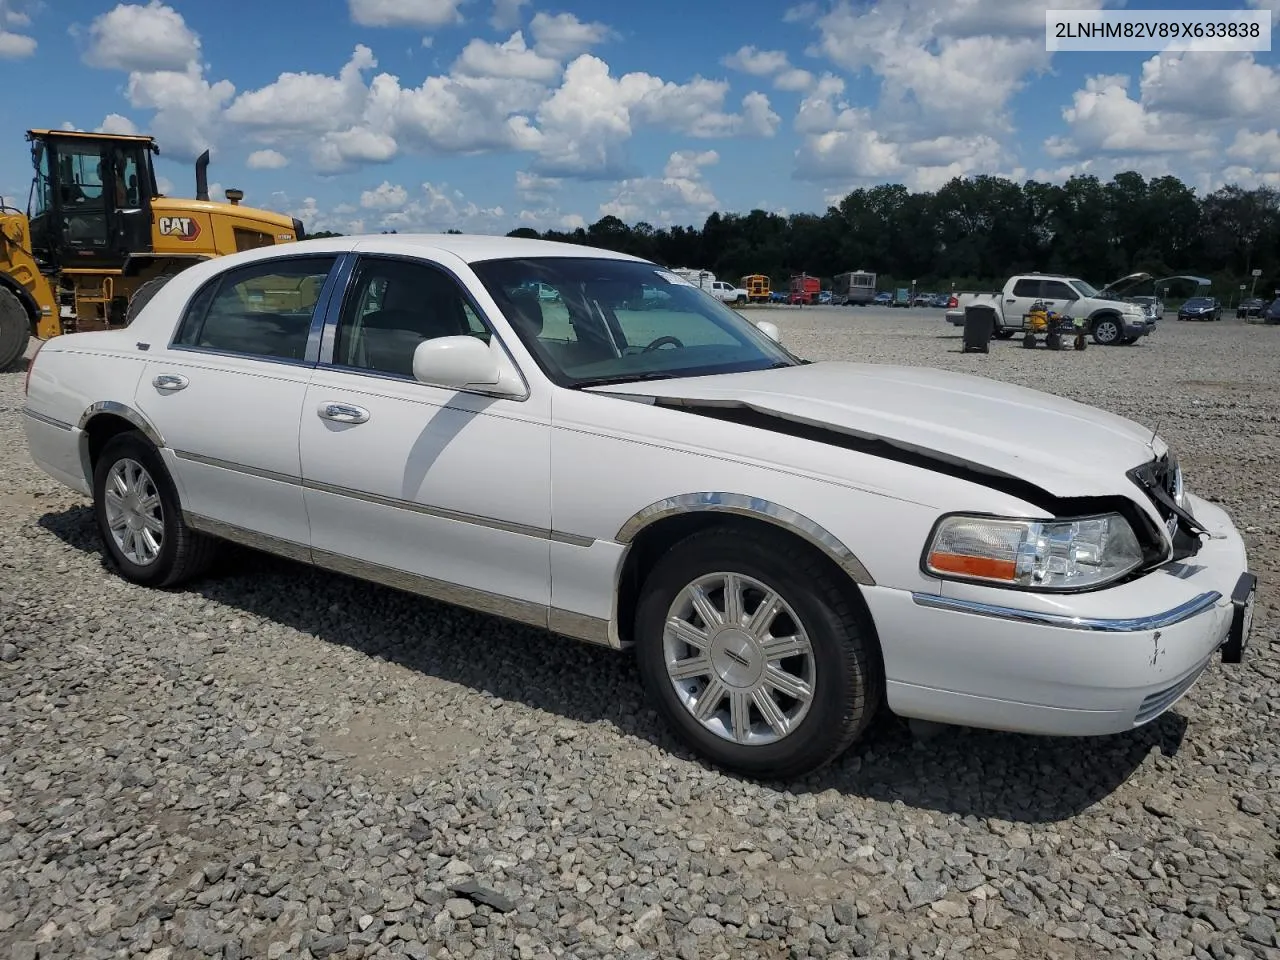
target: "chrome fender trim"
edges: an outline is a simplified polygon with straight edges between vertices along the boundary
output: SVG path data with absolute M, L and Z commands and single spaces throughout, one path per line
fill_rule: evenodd
M 115 401 L 99 401 L 90 405 L 81 416 L 76 426 L 79 433 L 79 456 L 86 480 L 92 490 L 93 482 L 93 472 L 89 457 L 87 426 L 92 419 L 99 414 L 114 415 L 126 420 L 138 429 L 159 449 L 165 446 L 163 438 L 158 430 L 142 414 L 125 404 Z
M 638 533 L 653 523 L 673 515 L 698 512 L 719 512 L 760 519 L 797 535 L 819 549 L 834 561 L 858 584 L 874 586 L 875 581 L 855 554 L 835 536 L 807 517 L 791 509 L 760 498 L 725 492 L 701 492 L 678 495 L 658 501 L 640 510 L 624 523 L 614 538 L 617 543 L 630 544 Z
M 114 401 L 100 401 L 91 405 L 83 413 L 77 425 L 77 429 L 83 431 L 91 419 L 98 414 L 108 414 L 118 416 L 130 422 L 142 432 L 154 444 L 159 448 L 165 445 L 164 441 L 158 430 L 140 413 L 127 405 Z
M 968 600 L 917 593 L 912 594 L 913 602 L 919 606 L 1043 626 L 1049 626 L 1084 631 L 1125 633 L 1151 631 L 1165 628 L 1194 617 L 1215 606 L 1223 597 L 1218 591 L 1208 591 L 1164 612 L 1133 618 L 1089 618 L 1034 611 Z

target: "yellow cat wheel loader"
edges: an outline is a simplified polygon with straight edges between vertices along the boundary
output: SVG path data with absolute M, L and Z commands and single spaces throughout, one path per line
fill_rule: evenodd
M 210 201 L 207 182 L 208 150 L 196 161 L 196 195 L 194 200 L 162 196 L 157 189 L 152 158 L 159 150 L 154 138 L 56 130 L 27 131 L 35 174 L 26 213 L 0 201 L 0 371 L 8 368 L 24 355 L 30 338 L 47 339 L 63 333 L 126 326 L 155 292 L 176 273 L 203 260 L 248 249 L 304 239 L 304 226 L 298 219 L 241 205 L 242 191 L 227 189 L 225 203 Z

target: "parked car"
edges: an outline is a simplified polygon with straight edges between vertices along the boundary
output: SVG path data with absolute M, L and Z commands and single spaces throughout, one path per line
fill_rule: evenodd
M 1127 732 L 1168 710 L 1216 657 L 1233 664 L 1244 658 L 1255 586 L 1242 540 L 1224 508 L 1188 492 L 1174 451 L 1148 427 L 1063 398 L 997 381 L 921 367 L 802 360 L 779 343 L 775 325 L 750 321 L 664 268 L 623 254 L 576 245 L 502 237 L 374 235 L 329 238 L 247 251 L 187 267 L 160 289 L 127 329 L 65 335 L 44 343 L 29 366 L 23 422 L 31 458 L 54 479 L 89 496 L 108 561 L 128 582 L 169 588 L 206 572 L 222 539 L 634 653 L 651 703 L 681 737 L 716 764 L 757 777 L 794 778 L 828 761 L 857 739 L 882 706 L 906 717 L 1058 736 Z M 532 280 L 555 288 L 561 299 L 548 303 L 526 289 Z M 629 310 L 650 292 L 661 309 Z
M 877 293 L 873 300 L 874 303 L 878 305 L 887 306 L 892 304 L 894 299 L 894 295 L 888 291 L 884 291 Z
M 927 307 L 932 305 L 932 300 L 935 294 L 929 293 L 917 293 L 911 301 L 911 307 Z
M 771 290 L 769 297 L 769 303 L 785 303 L 789 302 L 790 294 L 788 290 Z
M 1095 343 L 1109 345 L 1133 343 L 1156 328 L 1156 323 L 1141 306 L 1109 295 L 1114 286 L 1150 274 L 1133 274 L 1097 290 L 1081 278 L 1044 274 L 1024 274 L 1011 277 L 1000 293 L 986 294 L 963 293 L 958 295 L 956 307 L 949 309 L 946 318 L 952 325 L 963 326 L 965 308 L 972 303 L 988 306 L 995 312 L 994 336 L 1005 340 L 1024 328 L 1023 318 L 1037 301 L 1042 301 L 1053 311 L 1085 318 Z
M 833 301 L 833 295 L 831 290 L 821 290 L 816 297 L 816 302 L 820 304 L 830 305 Z
M 1262 317 L 1267 305 L 1265 300 L 1258 298 L 1251 298 L 1242 301 L 1237 307 L 1237 312 L 1236 314 L 1238 319 L 1246 319 L 1252 317 Z
M 895 292 L 893 298 L 890 303 L 890 307 L 901 308 L 909 308 L 912 304 L 911 294 L 908 288 L 898 288 Z
M 1162 301 L 1158 298 L 1154 296 L 1134 296 L 1127 299 L 1133 302 L 1144 308 L 1151 319 L 1158 321 L 1163 315 L 1165 307 Z
M 1280 324 L 1280 297 L 1277 297 L 1267 306 L 1262 315 L 1263 319 L 1266 324 Z
M 1216 321 L 1221 319 L 1221 306 L 1218 300 L 1212 297 L 1197 297 L 1186 300 L 1176 315 L 1178 320 L 1189 320 Z

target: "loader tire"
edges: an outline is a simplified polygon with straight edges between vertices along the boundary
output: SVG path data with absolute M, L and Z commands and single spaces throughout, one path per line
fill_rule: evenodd
M 172 279 L 172 274 L 159 276 L 147 281 L 139 286 L 130 299 L 125 312 L 125 326 L 131 325 L 138 314 L 168 281 Z
M 31 332 L 30 319 L 24 306 L 14 293 L 8 289 L 0 287 L 0 372 L 8 370 L 24 356 L 29 342 Z

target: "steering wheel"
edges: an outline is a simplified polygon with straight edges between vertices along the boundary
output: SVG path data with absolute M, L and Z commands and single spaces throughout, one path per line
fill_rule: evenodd
M 683 349 L 684 345 L 678 338 L 668 335 L 655 339 L 644 348 L 643 352 L 650 352 L 669 344 Z

